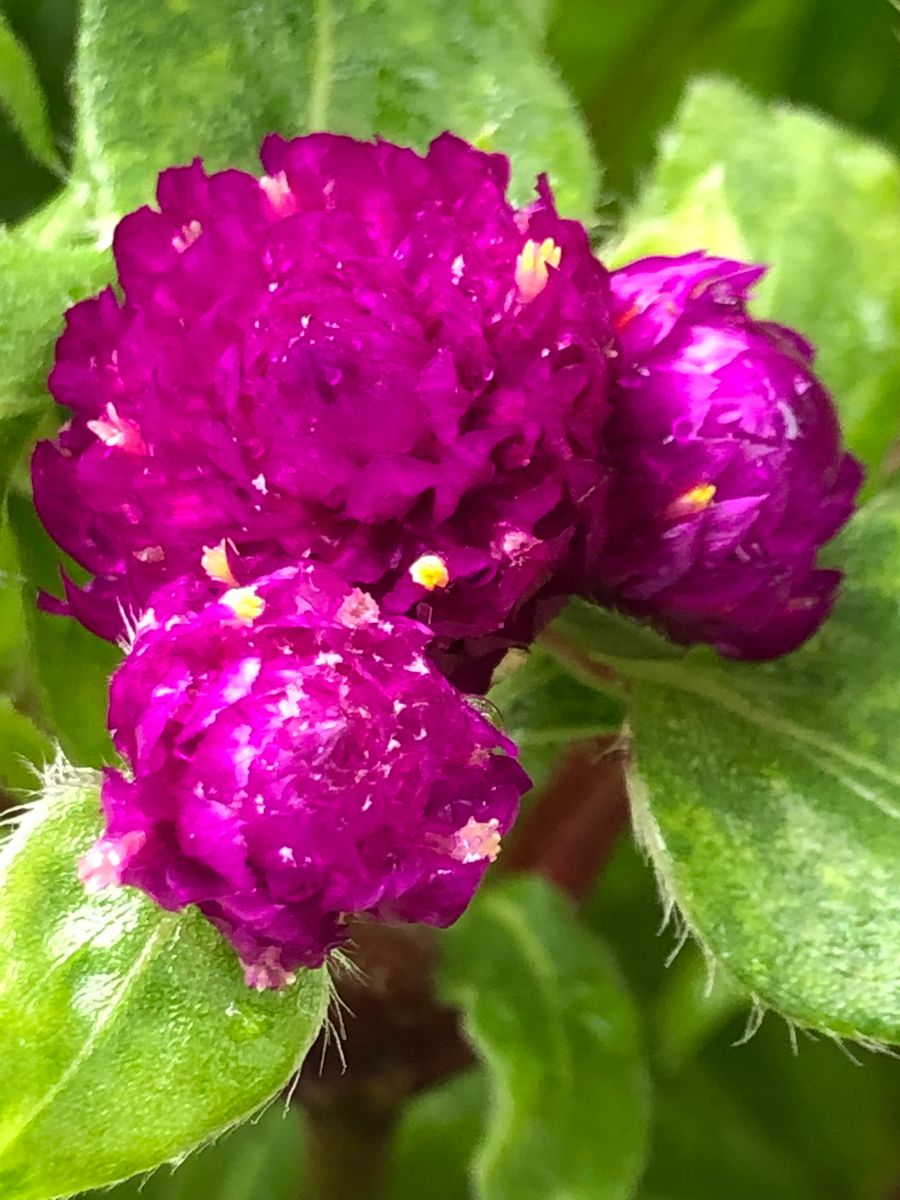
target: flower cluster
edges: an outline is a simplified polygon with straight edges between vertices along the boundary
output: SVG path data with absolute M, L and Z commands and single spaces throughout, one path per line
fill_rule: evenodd
M 501 650 L 529 633 L 563 591 L 580 542 L 600 537 L 602 529 L 580 528 L 582 501 L 605 486 L 602 441 L 613 340 L 608 278 L 579 223 L 558 218 L 545 181 L 532 207 L 517 211 L 505 199 L 509 163 L 445 134 L 421 157 L 402 147 L 322 134 L 294 140 L 266 139 L 263 179 L 233 170 L 208 176 L 199 162 L 160 176 L 157 210 L 143 208 L 122 220 L 113 243 L 124 300 L 110 290 L 70 311 L 49 387 L 75 415 L 56 443 L 41 444 L 34 459 L 35 499 L 43 521 L 61 547 L 97 577 L 84 591 L 67 585 L 67 609 L 103 637 L 120 635 L 123 611 L 139 613 L 159 584 L 198 569 L 201 549 L 229 538 L 250 575 L 309 557 L 329 563 L 389 611 L 427 620 L 461 683 L 483 689 Z
M 860 480 L 859 466 L 843 450 L 831 399 L 812 371 L 812 350 L 795 332 L 751 318 L 746 300 L 763 269 L 700 254 L 643 260 L 611 274 L 593 255 L 585 228 L 558 215 L 545 178 L 528 208 L 507 202 L 508 162 L 445 134 L 423 156 L 391 144 L 320 134 L 264 142 L 262 178 L 234 170 L 208 175 L 199 162 L 161 174 L 157 205 L 125 216 L 114 237 L 121 292 L 110 289 L 70 310 L 49 387 L 73 415 L 56 440 L 39 444 L 32 463 L 36 505 L 51 535 L 94 579 L 44 602 L 110 639 L 134 628 L 133 646 L 113 682 L 110 721 L 129 775 L 108 770 L 102 792 L 108 830 L 81 865 L 88 886 L 138 885 L 169 909 L 194 903 L 233 941 L 253 987 L 277 986 L 339 945 L 353 917 L 448 924 L 462 912 L 512 821 L 527 780 L 509 744 L 460 692 L 486 690 L 494 666 L 511 645 L 528 645 L 569 595 L 580 593 L 655 623 L 680 642 L 706 642 L 741 658 L 771 657 L 795 647 L 818 628 L 833 600 L 839 576 L 816 565 L 819 548 L 847 521 Z
M 110 719 L 115 745 L 131 768 L 132 779 L 108 769 L 103 790 L 107 832 L 82 863 L 82 878 L 91 887 L 117 882 L 139 886 L 170 910 L 194 903 L 231 939 L 254 986 L 278 985 L 298 966 L 317 966 L 347 935 L 348 914 L 447 925 L 460 915 L 496 853 L 529 783 L 508 740 L 427 662 L 428 629 L 404 617 L 383 618 L 376 602 L 318 564 L 303 564 L 265 576 L 248 588 L 210 588 L 187 578 L 157 592 L 141 620 L 133 647 L 112 683 Z

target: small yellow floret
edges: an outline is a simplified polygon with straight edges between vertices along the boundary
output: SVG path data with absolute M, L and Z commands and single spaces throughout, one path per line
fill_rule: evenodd
M 231 589 L 222 596 L 220 602 L 230 608 L 239 619 L 251 623 L 265 612 L 266 600 L 259 596 L 253 587 L 241 587 Z
M 561 262 L 562 250 L 551 238 L 547 238 L 540 244 L 529 238 L 517 259 L 515 281 L 521 295 L 525 301 L 531 301 L 543 291 L 549 279 L 549 267 L 558 268 Z
M 238 584 L 229 565 L 226 540 L 222 539 L 216 546 L 204 546 L 201 561 L 201 567 L 210 579 L 227 584 L 232 588 Z
M 683 517 L 697 514 L 705 510 L 712 503 L 717 491 L 716 485 L 711 483 L 697 485 L 679 497 L 668 507 L 668 516 L 673 517 Z
M 444 588 L 448 585 L 450 578 L 449 572 L 445 562 L 440 556 L 433 554 L 425 554 L 416 560 L 409 569 L 409 574 L 413 581 L 423 587 L 429 592 L 439 588 Z

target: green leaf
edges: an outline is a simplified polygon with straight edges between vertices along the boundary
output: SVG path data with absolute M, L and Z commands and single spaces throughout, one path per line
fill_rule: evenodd
M 653 869 L 630 836 L 622 836 L 613 847 L 586 900 L 582 918 L 610 948 L 631 992 L 642 1006 L 648 1009 L 664 987 L 669 971 L 665 963 L 674 947 L 671 936 L 662 937 L 659 904 L 659 893 Z
M 900 742 L 895 734 L 900 716 L 900 609 L 900 496 L 888 492 L 862 509 L 828 555 L 847 572 L 837 609 L 818 636 L 799 652 L 768 665 L 725 662 L 707 650 L 695 650 L 670 661 L 621 658 L 601 652 L 596 620 L 587 661 L 599 661 L 631 680 L 634 753 L 629 778 L 636 825 L 654 861 L 665 891 L 675 900 L 702 941 L 753 994 L 797 1022 L 850 1037 L 900 1042 Z
M 684 651 L 650 628 L 612 611 L 600 608 L 594 604 L 574 597 L 541 638 L 541 644 L 560 662 L 573 672 L 584 671 L 583 657 L 580 653 L 573 659 L 570 653 L 573 638 L 580 652 L 596 649 L 602 654 L 625 658 L 656 659 L 668 660 L 683 657 Z M 607 686 L 594 665 L 583 676 L 594 687 Z
M 4 1200 L 46 1200 L 114 1182 L 179 1156 L 242 1119 L 280 1091 L 302 1060 L 324 1020 L 329 991 L 326 971 L 303 972 L 293 988 L 258 994 L 245 986 L 235 953 L 196 910 L 167 914 L 136 890 L 116 889 L 88 898 L 76 876 L 76 863 L 100 831 L 98 797 L 90 775 L 66 776 L 60 778 L 26 816 L 0 854 L 0 1190 Z
M 276 1102 L 258 1118 L 227 1134 L 222 1140 L 190 1157 L 172 1172 L 164 1167 L 148 1179 L 131 1180 L 104 1194 L 105 1200 L 296 1200 L 300 1196 L 303 1171 L 303 1137 L 298 1111 Z
M 0 696 L 0 789 L 9 792 L 33 792 L 37 782 L 36 770 L 53 760 L 53 744 L 27 715 L 16 709 L 9 697 Z
M 900 1073 L 891 1057 L 853 1050 L 853 1059 L 829 1039 L 799 1034 L 793 1047 L 790 1028 L 772 1013 L 748 1042 L 743 1040 L 748 1027 L 747 1003 L 726 1020 L 718 1001 L 725 974 L 719 964 L 713 996 L 703 996 L 707 968 L 697 947 L 689 943 L 667 969 L 662 955 L 674 944 L 675 929 L 656 939 L 659 928 L 658 898 L 652 877 L 628 839 L 623 840 L 597 883 L 603 903 L 592 903 L 591 920 L 627 969 L 632 992 L 643 999 L 650 1019 L 659 1074 L 655 1094 L 652 1158 L 639 1194 L 641 1200 L 776 1200 L 799 1200 L 812 1194 L 816 1200 L 884 1200 L 896 1171 L 896 1131 L 900 1117 Z
M 275 129 L 289 136 L 320 128 L 367 138 L 376 134 L 419 147 L 447 128 L 483 146 L 509 153 L 515 165 L 515 197 L 528 198 L 538 171 L 550 172 L 562 209 L 588 216 L 596 196 L 597 174 L 587 134 L 571 100 L 538 47 L 534 28 L 537 6 L 530 0 L 531 21 L 523 19 L 523 0 L 265 0 L 249 5 L 242 0 L 138 0 L 125 6 L 112 0 L 85 0 L 75 80 L 79 107 L 75 175 L 95 189 L 98 215 L 104 221 L 149 198 L 157 170 L 202 155 L 212 167 L 254 167 L 260 138 Z
M 900 1115 L 900 1073 L 895 1060 L 855 1049 L 852 1057 L 828 1040 L 799 1036 L 793 1053 L 787 1052 L 787 1032 L 782 1021 L 769 1019 L 749 1042 L 736 1049 L 732 1043 L 737 1032 L 732 1026 L 729 1037 L 718 1038 L 703 1051 L 698 1063 L 723 1092 L 731 1092 L 731 1106 L 738 1105 L 776 1151 L 786 1177 L 800 1175 L 806 1185 L 786 1194 L 792 1200 L 811 1194 L 817 1200 L 886 1200 L 897 1177 L 897 1132 Z M 768 1188 L 760 1187 L 751 1200 L 771 1196 Z M 726 1186 L 715 1197 L 733 1196 Z M 784 1170 L 792 1161 L 794 1172 Z
M 87 631 L 73 619 L 39 611 L 37 605 L 38 592 L 59 593 L 62 557 L 40 524 L 31 500 L 14 492 L 7 500 L 10 526 L 16 538 L 21 568 L 25 580 L 22 591 L 31 658 L 42 703 L 45 724 L 57 735 L 67 756 L 79 766 L 99 766 L 115 760 L 107 729 L 108 680 L 121 658 L 121 650 Z
M 822 117 L 786 106 L 760 102 L 730 82 L 703 79 L 690 86 L 673 125 L 662 139 L 660 157 L 642 197 L 626 221 L 624 236 L 611 253 L 617 263 L 651 253 L 678 254 L 701 246 L 714 253 L 773 264 L 754 305 L 755 312 L 801 329 L 819 347 L 818 369 L 834 393 L 851 448 L 875 468 L 900 432 L 900 357 L 896 354 L 900 317 L 900 162 L 886 149 Z
M 532 780 L 533 788 L 523 808 L 526 812 L 530 801 L 548 781 L 566 747 L 574 741 L 617 733 L 621 728 L 624 715 L 622 700 L 579 682 L 564 670 L 546 650 L 535 645 L 528 654 L 513 652 L 502 665 L 499 675 L 487 698 L 499 723 L 518 746 L 521 764 Z
M 615 1200 L 631 1196 L 642 1167 L 647 1129 L 647 1087 L 633 1006 L 602 943 L 578 922 L 563 898 L 541 880 L 523 877 L 483 891 L 460 922 L 444 935 L 443 987 L 447 996 L 462 1009 L 465 1031 L 487 1067 L 493 1092 L 487 1132 L 473 1165 L 477 1196 L 482 1200 Z
M 6 492 L 12 471 L 43 413 L 53 407 L 46 386 L 55 338 L 62 330 L 64 309 L 104 285 L 111 268 L 109 256 L 87 246 L 44 245 L 32 239 L 0 231 L 0 503 Z
M 109 256 L 90 246 L 44 245 L 23 236 L 0 231 L 0 422 L 4 423 L 14 417 L 39 413 L 42 406 L 50 407 L 45 380 L 51 364 L 53 342 L 62 329 L 64 309 L 100 288 L 108 278 L 112 266 Z
M 525 20 L 530 24 L 534 32 L 541 41 L 546 37 L 547 28 L 556 5 L 556 0 L 518 0 L 518 7 Z
M 888 3 L 847 4 L 841 0 L 678 0 L 642 0 L 638 3 L 598 4 L 598 0 L 567 0 L 556 5 L 550 33 L 550 50 L 593 127 L 604 160 L 605 181 L 612 193 L 628 196 L 647 170 L 650 149 L 659 129 L 670 120 L 685 82 L 698 71 L 716 70 L 769 97 L 790 97 L 832 113 L 856 128 L 869 130 L 895 145 L 900 137 L 900 107 L 896 102 L 898 61 L 896 9 Z
M 655 1046 L 661 1066 L 666 1072 L 674 1072 L 690 1060 L 706 1041 L 735 1015 L 748 1007 L 748 998 L 745 992 L 730 981 L 722 970 L 709 963 L 695 945 L 684 947 L 671 967 L 655 1004 L 654 1019 Z
M 21 578 L 13 539 L 5 520 L 5 511 L 0 507 L 0 690 L 13 695 L 18 695 L 23 675 L 27 673 L 26 651 L 23 645 L 24 637 L 24 613 L 20 588 Z
M 624 710 L 620 701 L 579 682 L 566 672 L 545 649 L 535 646 L 521 664 L 508 672 L 490 691 L 488 699 L 500 715 L 504 729 L 521 747 L 563 743 L 617 731 L 621 726 Z
M 34 158 L 52 171 L 61 172 L 62 166 L 54 142 L 45 99 L 36 71 L 27 50 L 15 36 L 2 12 L 0 12 L 0 109 L 4 110 Z
M 640 1200 L 761 1200 L 823 1200 L 822 1194 L 815 1191 L 789 1147 L 781 1147 L 742 1107 L 740 1094 L 697 1065 L 660 1089 L 657 1101 L 654 1146 Z
M 470 1162 L 479 1143 L 487 1099 L 486 1081 L 481 1070 L 471 1070 L 416 1098 L 404 1112 L 396 1137 L 389 1177 L 388 1194 L 391 1200 L 422 1200 L 424 1191 L 428 1200 L 471 1200 Z

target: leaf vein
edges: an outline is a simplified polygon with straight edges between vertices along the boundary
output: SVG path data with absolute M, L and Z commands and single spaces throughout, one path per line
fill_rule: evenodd
M 739 693 L 698 672 L 687 673 L 672 669 L 670 665 L 614 658 L 603 656 L 602 661 L 640 682 L 654 683 L 670 686 L 720 704 L 729 711 L 748 722 L 769 730 L 832 759 L 836 759 L 857 770 L 868 773 L 900 791 L 900 774 L 867 756 L 843 748 L 828 737 L 769 710 L 752 704 Z
M 333 77 L 334 63 L 333 16 L 331 0 L 315 0 L 314 13 L 314 42 L 311 69 L 310 97 L 308 115 L 308 127 L 310 132 L 327 128 L 328 114 Z
M 506 897 L 491 896 L 489 910 L 500 925 L 504 926 L 517 943 L 525 960 L 530 964 L 541 987 L 549 1017 L 555 1018 L 551 1023 L 548 1019 L 559 1054 L 560 1075 L 567 1087 L 572 1087 L 573 1073 L 567 1038 L 564 1029 L 562 1009 L 555 986 L 556 974 L 551 957 L 544 946 L 533 934 L 518 908 Z

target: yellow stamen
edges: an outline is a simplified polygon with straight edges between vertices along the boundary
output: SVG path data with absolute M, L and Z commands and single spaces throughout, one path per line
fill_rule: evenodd
M 668 506 L 667 515 L 671 518 L 678 518 L 690 516 L 703 512 L 712 503 L 717 491 L 716 485 L 711 483 L 698 485 L 683 494 Z
M 444 588 L 448 585 L 450 578 L 449 572 L 445 562 L 440 556 L 433 554 L 425 554 L 416 560 L 409 569 L 409 574 L 413 581 L 423 587 L 428 591 L 432 591 L 438 588 Z
M 561 261 L 562 249 L 551 238 L 547 238 L 540 244 L 531 239 L 527 241 L 517 259 L 515 281 L 523 300 L 529 302 L 538 296 L 545 288 L 549 277 L 549 267 L 558 268 Z
M 211 580 L 228 584 L 232 588 L 237 585 L 237 581 L 232 572 L 228 560 L 227 548 L 228 542 L 223 538 L 216 546 L 204 546 L 201 561 L 201 566 L 203 570 Z
M 220 602 L 230 608 L 238 618 L 246 622 L 251 623 L 265 612 L 266 601 L 256 593 L 256 589 L 252 587 L 246 587 L 232 588 L 222 596 Z

